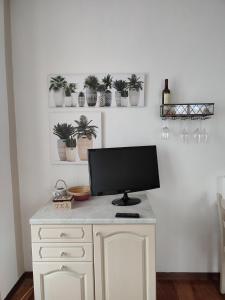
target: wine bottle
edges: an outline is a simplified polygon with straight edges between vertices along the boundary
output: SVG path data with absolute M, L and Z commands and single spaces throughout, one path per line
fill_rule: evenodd
M 168 87 L 168 79 L 165 79 L 165 86 L 162 92 L 162 102 L 163 106 L 165 104 L 170 104 L 170 98 L 171 96 L 170 91 Z

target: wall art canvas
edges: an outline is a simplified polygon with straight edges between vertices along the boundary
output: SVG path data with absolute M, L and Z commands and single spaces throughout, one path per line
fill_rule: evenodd
M 69 112 L 53 112 L 49 114 L 50 130 L 50 151 L 52 163 L 57 164 L 87 164 L 87 157 L 88 149 L 95 148 L 101 148 L 102 144 L 101 129 L 101 112 L 97 111 L 96 112 L 84 111 L 73 111 Z
M 103 73 L 93 74 L 52 74 L 48 76 L 49 107 L 55 107 L 59 109 L 63 107 L 80 109 L 78 108 L 117 107 L 143 107 L 145 102 L 145 73 Z

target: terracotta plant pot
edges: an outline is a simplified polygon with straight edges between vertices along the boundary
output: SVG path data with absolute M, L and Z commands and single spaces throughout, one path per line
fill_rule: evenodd
M 53 96 L 56 108 L 57 107 L 62 107 L 64 103 L 64 89 L 62 88 L 57 91 L 54 91 L 53 94 Z
M 140 93 L 139 89 L 138 91 L 135 89 L 130 89 L 129 92 L 129 97 L 130 105 L 133 106 L 137 106 L 139 103 Z
M 121 93 L 119 91 L 115 91 L 115 97 L 116 105 L 119 107 L 121 107 Z
M 89 88 L 86 88 L 86 98 L 88 106 L 95 106 L 97 101 L 97 91 L 93 89 Z
M 93 148 L 93 139 L 89 139 L 85 136 L 81 137 L 77 139 L 77 144 L 78 154 L 81 161 L 87 161 L 88 159 L 88 155 L 87 157 L 88 151 L 86 150 Z
M 60 139 L 58 139 L 57 143 L 57 147 L 59 158 L 62 161 L 66 161 L 66 142 L 64 140 Z
M 66 160 L 72 162 L 74 162 L 76 159 L 76 148 L 67 147 L 66 150 Z

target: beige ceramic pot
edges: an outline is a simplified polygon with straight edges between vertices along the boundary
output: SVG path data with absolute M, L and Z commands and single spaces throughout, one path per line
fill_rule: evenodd
M 76 159 L 76 148 L 67 147 L 66 150 L 66 160 L 72 162 L 74 162 Z
M 83 137 L 78 138 L 77 143 L 78 154 L 81 161 L 87 161 L 88 159 L 88 155 L 87 157 L 88 151 L 86 150 L 93 148 L 93 139 L 89 139 L 85 136 L 81 136 Z
M 64 140 L 60 139 L 57 142 L 57 148 L 59 157 L 61 161 L 66 161 L 66 144 Z

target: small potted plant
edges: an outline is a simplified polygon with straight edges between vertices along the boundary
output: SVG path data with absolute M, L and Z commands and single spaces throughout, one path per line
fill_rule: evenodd
M 114 87 L 116 91 L 115 92 L 115 97 L 116 105 L 118 106 L 122 106 L 121 103 L 121 97 L 122 95 L 125 96 L 128 94 L 123 91 L 127 91 L 127 82 L 124 80 L 115 80 L 113 83 L 113 87 Z M 123 101 L 123 105 L 125 102 L 126 101 Z
M 69 83 L 69 86 L 72 99 L 72 107 L 76 107 L 77 105 L 77 95 L 76 90 L 77 86 L 76 88 L 76 83 Z
M 88 106 L 95 106 L 97 101 L 97 89 L 99 84 L 98 79 L 97 77 L 93 75 L 89 75 L 85 80 L 85 82 L 84 86 L 86 89 L 86 98 Z
M 128 78 L 129 97 L 130 105 L 133 106 L 137 106 L 139 102 L 140 94 L 140 90 L 144 89 L 143 88 L 143 84 L 144 82 L 140 80 L 140 77 L 136 77 L 138 76 L 136 74 L 132 74 L 131 77 Z
M 92 121 L 93 120 L 88 121 L 87 117 L 83 115 L 81 115 L 80 118 L 80 120 L 75 120 L 75 121 L 78 126 L 75 127 L 75 131 L 74 136 L 77 136 L 77 142 L 78 154 L 81 161 L 87 161 L 87 150 L 93 148 L 93 137 L 96 138 L 97 136 L 96 130 L 98 127 L 94 125 L 90 125 L 90 124 Z
M 121 93 L 121 106 L 123 107 L 127 107 L 128 105 L 128 90 L 123 90 Z
M 75 161 L 76 155 L 76 139 L 72 137 L 69 137 L 66 141 L 66 160 L 71 162 Z
M 81 91 L 78 96 L 78 103 L 79 107 L 84 107 L 85 105 L 85 94 Z
M 99 105 L 100 107 L 104 107 L 106 103 L 106 88 L 104 84 L 99 84 L 98 87 L 98 89 L 97 89 L 99 93 L 99 98 L 98 96 L 99 101 Z
M 72 105 L 72 100 L 70 86 L 67 84 L 65 87 L 65 99 L 64 97 L 65 101 L 65 106 L 67 107 L 71 107 Z
M 59 124 L 59 123 L 53 127 L 53 134 L 59 137 L 58 141 L 57 142 L 57 148 L 59 157 L 61 161 L 66 161 L 66 140 L 75 133 L 75 127 L 70 124 L 64 123 Z
M 105 106 L 111 106 L 112 98 L 112 93 L 110 89 L 112 88 L 112 76 L 109 74 L 103 78 L 102 81 L 105 86 Z
M 64 90 L 67 83 L 64 77 L 63 77 L 59 75 L 55 77 L 52 77 L 50 81 L 49 91 L 53 91 L 54 94 L 53 95 L 56 107 L 62 107 L 64 103 Z

